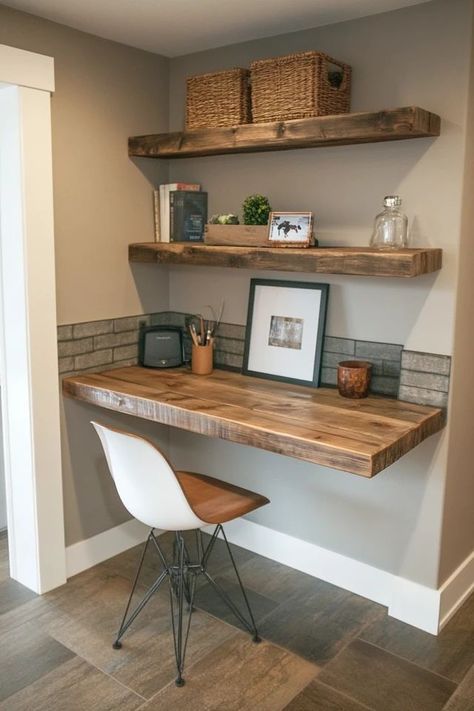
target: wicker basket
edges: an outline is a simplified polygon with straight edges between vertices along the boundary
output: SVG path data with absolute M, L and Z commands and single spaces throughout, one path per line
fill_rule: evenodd
M 308 51 L 308 52 L 255 61 L 251 65 L 252 101 L 252 114 L 254 123 L 306 118 L 350 112 L 351 67 L 320 52 Z
M 237 125 L 251 122 L 249 80 L 250 70 L 240 68 L 190 77 L 187 80 L 186 115 L 186 129 L 210 128 Z

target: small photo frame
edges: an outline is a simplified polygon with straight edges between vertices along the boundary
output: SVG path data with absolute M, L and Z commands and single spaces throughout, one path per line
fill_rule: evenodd
M 309 247 L 313 241 L 313 212 L 271 212 L 269 218 L 269 230 L 268 241 L 270 246 Z
M 329 290 L 329 285 L 305 282 L 258 279 L 252 279 L 250 285 L 243 372 L 245 374 L 302 385 L 319 386 L 323 343 Z

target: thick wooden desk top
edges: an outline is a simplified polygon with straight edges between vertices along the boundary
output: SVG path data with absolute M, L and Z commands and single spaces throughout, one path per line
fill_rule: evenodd
M 375 396 L 360 401 L 341 398 L 335 389 L 325 388 L 316 389 L 256 378 L 216 369 L 210 376 L 196 376 L 186 369 L 153 370 L 133 366 L 104 372 L 69 377 L 63 380 L 63 391 L 65 395 L 109 409 L 205 435 L 252 446 L 368 477 L 374 476 L 444 426 L 444 414 L 442 410 Z

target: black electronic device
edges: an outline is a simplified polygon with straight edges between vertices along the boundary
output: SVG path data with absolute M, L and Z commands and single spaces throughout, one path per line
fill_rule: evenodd
M 139 351 L 139 361 L 141 366 L 153 368 L 163 368 L 178 367 L 184 364 L 184 355 L 182 329 L 178 327 L 168 326 L 151 326 L 143 328 L 140 334 Z

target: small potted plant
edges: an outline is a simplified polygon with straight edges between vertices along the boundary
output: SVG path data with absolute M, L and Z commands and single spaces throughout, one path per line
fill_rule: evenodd
M 205 238 L 205 243 L 212 245 L 231 246 L 268 246 L 268 219 L 272 208 L 267 197 L 260 195 L 251 195 L 245 199 L 242 206 L 243 220 L 244 224 L 240 224 L 237 216 L 231 213 L 214 215 L 210 218 L 209 223 L 206 227 Z
M 269 216 L 272 209 L 267 197 L 257 194 L 249 196 L 245 199 L 242 206 L 244 222 L 245 225 L 258 225 L 262 226 L 268 224 Z

